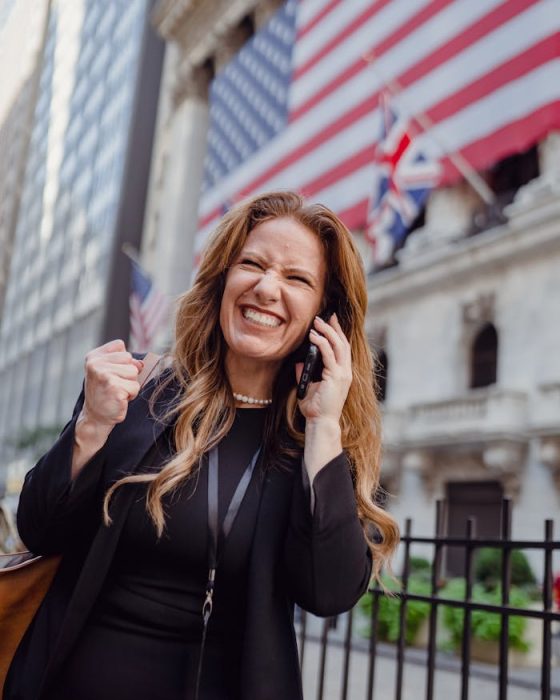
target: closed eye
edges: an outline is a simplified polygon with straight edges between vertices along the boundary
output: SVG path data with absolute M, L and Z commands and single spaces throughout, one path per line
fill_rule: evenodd
M 301 276 L 296 275 L 292 275 L 287 278 L 298 281 L 299 281 L 311 286 L 311 285 L 310 281 L 306 278 Z
M 263 269 L 262 265 L 255 261 L 250 259 L 242 259 L 239 264 L 250 265 L 256 267 L 260 269 Z

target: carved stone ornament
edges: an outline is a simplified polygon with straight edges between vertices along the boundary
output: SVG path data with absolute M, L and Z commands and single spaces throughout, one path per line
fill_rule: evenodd
M 539 458 L 540 462 L 550 469 L 556 487 L 560 490 L 560 437 L 547 437 L 541 439 L 539 446 Z
M 503 484 L 505 496 L 517 499 L 521 486 L 521 472 L 526 462 L 527 450 L 527 444 L 509 441 L 504 440 L 489 444 L 483 451 L 483 460 L 490 476 Z
M 406 452 L 402 459 L 402 468 L 412 470 L 418 473 L 429 496 L 433 498 L 445 498 L 447 481 L 499 481 L 502 485 L 506 496 L 516 500 L 519 496 L 521 485 L 521 472 L 525 463 L 527 447 L 525 443 L 515 443 L 507 441 L 501 441 L 494 444 L 490 443 L 484 446 L 450 446 L 431 448 L 419 448 Z
M 204 101 L 208 100 L 209 89 L 210 83 L 213 77 L 213 67 L 210 61 L 201 66 L 192 66 L 186 63 L 180 65 L 175 77 L 175 82 L 173 92 L 173 100 L 176 107 L 187 98 L 197 98 Z
M 381 483 L 390 496 L 397 496 L 400 490 L 402 473 L 401 459 L 401 455 L 400 451 L 388 448 L 384 448 L 381 461 Z

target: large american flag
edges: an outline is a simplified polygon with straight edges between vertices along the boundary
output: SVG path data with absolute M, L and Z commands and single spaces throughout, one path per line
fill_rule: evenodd
M 211 88 L 208 151 L 195 248 L 198 255 L 227 203 L 256 192 L 277 188 L 296 189 L 334 209 L 351 229 L 364 229 L 373 174 L 376 135 L 380 132 L 379 96 L 387 82 L 396 81 L 402 87 L 394 102 L 405 113 L 423 113 L 434 126 L 419 136 L 420 147 L 442 166 L 442 183 L 461 177 L 447 155 L 458 151 L 478 170 L 486 169 L 507 155 L 524 150 L 560 126 L 560 0 L 299 0 L 288 0 L 264 28 L 257 33 L 215 79 Z

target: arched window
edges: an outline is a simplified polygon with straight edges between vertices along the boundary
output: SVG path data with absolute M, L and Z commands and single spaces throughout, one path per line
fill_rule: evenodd
M 475 337 L 473 342 L 471 356 L 471 380 L 470 384 L 471 388 L 483 387 L 495 384 L 497 380 L 498 335 L 493 323 L 486 323 L 479 331 Z
M 377 397 L 380 402 L 384 402 L 386 397 L 387 385 L 388 359 L 384 350 L 379 350 L 377 354 L 377 359 L 375 367 L 375 372 L 377 383 Z

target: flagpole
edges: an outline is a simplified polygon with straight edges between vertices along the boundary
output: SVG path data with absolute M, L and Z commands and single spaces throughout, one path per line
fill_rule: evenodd
M 496 203 L 496 196 L 485 181 L 460 152 L 451 152 L 441 139 L 430 133 L 429 136 L 440 148 L 483 201 L 490 206 Z M 403 91 L 403 87 L 397 78 L 387 78 L 383 76 L 377 65 L 377 58 L 373 50 L 363 56 L 364 60 L 373 67 L 382 83 L 387 86 L 390 92 L 394 95 L 400 95 Z M 415 119 L 425 133 L 429 131 L 434 127 L 434 123 L 425 112 L 415 112 L 406 110 L 411 118 Z
M 121 248 L 122 252 L 133 262 L 140 266 L 141 264 L 138 252 L 129 242 L 124 242 Z

